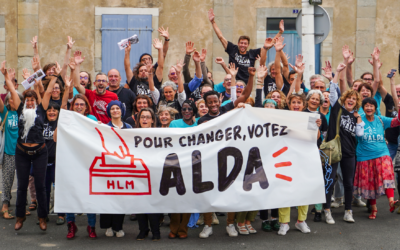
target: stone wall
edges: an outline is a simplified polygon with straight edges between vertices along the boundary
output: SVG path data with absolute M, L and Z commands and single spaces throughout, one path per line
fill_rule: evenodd
M 235 42 L 240 35 L 250 35 L 252 47 L 262 44 L 262 35 L 258 23 L 263 21 L 257 19 L 261 9 L 272 8 L 301 9 L 301 0 L 208 0 L 202 1 L 178 0 L 77 0 L 61 1 L 39 0 L 0 0 L 0 60 L 7 59 L 7 66 L 18 69 L 18 78 L 21 82 L 21 69 L 26 67 L 31 69 L 30 61 L 33 54 L 30 40 L 36 33 L 39 37 L 39 49 L 42 65 L 56 61 L 62 63 L 66 47 L 67 35 L 72 36 L 76 42 L 73 50 L 81 50 L 86 57 L 82 69 L 94 73 L 101 68 L 101 37 L 99 17 L 95 15 L 95 7 L 150 8 L 158 8 L 159 16 L 153 22 L 157 21 L 159 26 L 170 27 L 171 40 L 163 78 L 167 78 L 168 69 L 179 58 L 183 58 L 185 51 L 184 43 L 190 40 L 194 42 L 197 49 L 208 48 L 207 66 L 213 71 L 216 82 L 220 81 L 224 74 L 221 68 L 213 63 L 216 56 L 227 57 L 207 18 L 207 12 L 208 8 L 214 8 L 217 22 L 227 40 Z M 353 68 L 356 78 L 364 71 L 369 71 L 373 68 L 366 62 L 374 46 L 378 45 L 382 49 L 383 70 L 384 76 L 390 68 L 397 68 L 398 52 L 400 44 L 399 35 L 396 28 L 400 20 L 400 1 L 384 0 L 324 0 L 324 5 L 332 18 L 332 30 L 330 35 L 323 45 L 322 52 L 323 60 L 331 58 L 334 68 L 342 60 L 341 47 L 347 43 L 357 56 L 357 60 Z M 153 32 L 153 36 L 158 36 L 157 30 Z M 193 62 L 189 65 L 193 70 Z

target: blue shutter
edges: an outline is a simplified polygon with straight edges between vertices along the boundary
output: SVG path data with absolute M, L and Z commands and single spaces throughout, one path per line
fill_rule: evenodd
M 124 39 L 136 34 L 139 36 L 139 43 L 132 46 L 130 59 L 132 68 L 138 63 L 140 55 L 145 52 L 151 54 L 151 49 L 152 15 L 102 15 L 102 71 L 106 73 L 113 68 L 117 69 L 121 75 L 121 83 L 126 83 L 126 76 L 124 66 L 124 50 L 120 50 L 117 43 Z
M 296 56 L 297 55 L 301 54 L 302 50 L 302 42 L 296 31 L 285 31 L 283 35 L 281 35 L 285 38 L 284 43 L 286 43 L 286 47 L 282 50 L 290 56 L 288 62 L 293 65 L 295 64 Z M 320 44 L 316 44 L 318 45 L 315 45 L 315 72 L 316 74 L 320 74 L 321 70 L 320 55 Z M 275 56 L 276 54 L 274 49 L 270 49 L 267 54 L 267 64 L 274 61 L 275 60 Z M 279 31 L 275 31 L 271 30 L 273 31 L 267 31 L 267 37 L 269 37 L 273 38 L 278 32 Z M 291 70 L 290 66 L 289 69 Z

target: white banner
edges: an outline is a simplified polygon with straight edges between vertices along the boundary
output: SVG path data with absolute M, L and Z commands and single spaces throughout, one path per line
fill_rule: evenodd
M 56 165 L 55 211 L 77 213 L 173 213 L 224 212 L 247 211 L 313 204 L 325 202 L 323 174 L 317 144 L 317 131 L 314 124 L 318 114 L 258 108 L 248 106 L 243 109 L 237 109 L 199 126 L 190 128 L 113 129 L 106 125 L 101 125 L 74 112 L 62 110 L 59 118 Z

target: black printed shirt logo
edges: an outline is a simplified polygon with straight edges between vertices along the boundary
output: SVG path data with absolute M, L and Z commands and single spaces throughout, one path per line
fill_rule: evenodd
M 138 85 L 137 86 L 137 95 L 147 95 L 149 96 L 150 94 L 150 90 L 148 88 L 147 89 L 145 85 L 140 84 Z
M 346 131 L 350 133 L 351 133 L 352 136 L 355 136 L 355 128 L 356 126 L 353 119 L 348 115 L 342 115 L 341 118 L 340 127 Z
M 236 53 L 235 54 L 235 61 L 240 65 L 246 67 L 250 67 L 250 60 L 249 58 Z

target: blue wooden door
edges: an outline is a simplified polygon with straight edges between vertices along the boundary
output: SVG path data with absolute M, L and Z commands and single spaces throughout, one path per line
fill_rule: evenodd
M 118 46 L 118 42 L 131 36 L 137 34 L 140 42 L 132 45 L 131 53 L 130 55 L 131 67 L 134 67 L 139 61 L 140 54 L 147 53 L 151 54 L 152 15 L 102 15 L 102 72 L 106 73 L 111 69 L 115 68 L 121 73 L 121 84 L 126 82 L 126 76 L 124 68 L 124 57 L 125 53 L 124 50 L 120 50 Z

